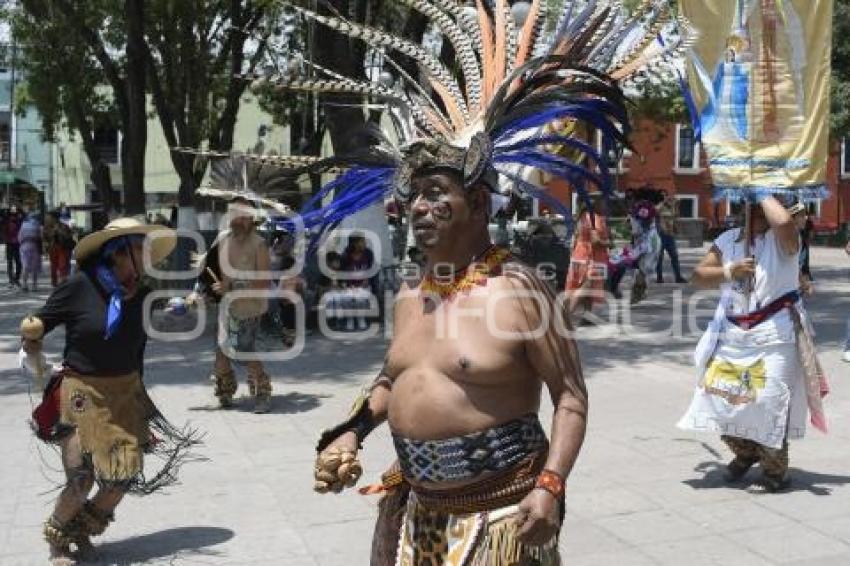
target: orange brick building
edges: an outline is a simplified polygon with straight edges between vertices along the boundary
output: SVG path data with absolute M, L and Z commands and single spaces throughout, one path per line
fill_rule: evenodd
M 689 126 L 668 123 L 660 124 L 648 121 L 641 121 L 636 126 L 631 139 L 635 152 L 625 152 L 617 170 L 616 181 L 618 191 L 649 185 L 676 194 L 680 201 L 680 213 L 683 218 L 696 218 L 704 220 L 707 227 L 718 226 L 732 211 L 733 206 L 726 201 L 714 202 L 712 196 L 712 182 L 707 166 L 707 159 L 699 144 L 695 142 L 693 132 Z M 833 142 L 829 160 L 827 181 L 831 194 L 829 198 L 809 205 L 818 232 L 834 232 L 850 221 L 850 135 L 844 140 Z M 552 187 L 553 192 L 566 199 L 571 199 L 570 191 L 564 187 Z

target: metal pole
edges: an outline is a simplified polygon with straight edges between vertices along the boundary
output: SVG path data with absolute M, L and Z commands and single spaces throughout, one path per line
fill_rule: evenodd
M 749 258 L 752 253 L 751 245 L 752 239 L 752 206 L 748 199 L 745 205 L 745 217 L 744 234 L 745 238 L 744 249 L 744 257 Z M 753 290 L 754 281 L 752 277 L 746 280 L 744 287 L 745 294 L 747 305 L 747 310 L 749 311 L 750 296 Z

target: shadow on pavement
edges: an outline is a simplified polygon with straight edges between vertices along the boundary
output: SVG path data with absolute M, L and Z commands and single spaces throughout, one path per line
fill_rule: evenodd
M 695 489 L 709 489 L 739 487 L 747 485 L 746 478 L 735 484 L 729 484 L 724 479 L 725 463 L 718 461 L 706 461 L 695 466 L 694 471 L 704 473 L 702 477 L 686 480 L 681 482 Z
M 98 546 L 98 563 L 119 564 L 136 564 L 149 560 L 168 557 L 199 555 L 218 555 L 216 551 L 205 548 L 217 545 L 234 538 L 234 532 L 229 529 L 203 526 L 175 528 L 118 541 L 105 543 Z
M 793 483 L 792 484 L 789 491 L 807 491 L 815 495 L 831 495 L 834 486 L 850 485 L 850 476 L 818 473 L 795 468 L 791 468 L 789 473 Z
M 272 395 L 270 414 L 295 414 L 313 411 L 321 406 L 321 400 L 332 397 L 332 395 L 314 394 L 305 394 L 297 392 L 293 392 L 283 395 Z M 253 412 L 254 400 L 246 395 L 235 399 L 233 409 L 221 409 L 214 400 L 208 405 L 191 407 L 187 410 L 201 412 L 222 411 Z
M 818 473 L 791 467 L 788 472 L 792 482 L 790 487 L 781 493 L 787 493 L 798 491 L 807 491 L 815 495 L 830 495 L 835 486 L 841 486 L 850 484 L 850 476 Z M 723 476 L 726 467 L 724 463 L 717 461 L 707 461 L 696 466 L 693 471 L 705 473 L 702 477 L 681 482 L 695 489 L 738 488 L 744 490 L 755 482 L 759 478 L 758 464 L 741 480 L 731 484 L 724 481 Z

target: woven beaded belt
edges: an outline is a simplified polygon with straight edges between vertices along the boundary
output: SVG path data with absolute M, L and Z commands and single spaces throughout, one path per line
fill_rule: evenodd
M 405 478 L 414 483 L 438 483 L 473 480 L 483 474 L 511 469 L 530 455 L 545 449 L 549 443 L 536 414 L 530 414 L 501 425 L 466 435 L 446 439 L 419 441 L 394 435 L 393 439 L 399 462 Z
M 546 454 L 545 450 L 528 457 L 512 468 L 473 484 L 447 490 L 434 490 L 417 487 L 412 487 L 419 504 L 429 510 L 455 514 L 475 513 L 489 511 L 518 503 L 533 490 L 537 476 L 545 464 Z

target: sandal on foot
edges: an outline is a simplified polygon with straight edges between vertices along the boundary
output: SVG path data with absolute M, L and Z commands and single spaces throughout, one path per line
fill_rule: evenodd
M 727 464 L 723 479 L 728 483 L 735 483 L 741 480 L 755 463 L 754 461 L 748 461 L 740 459 L 736 457 Z
M 752 493 L 759 494 L 771 494 L 780 493 L 787 490 L 792 483 L 789 477 L 778 478 L 768 476 L 764 476 L 748 490 Z
M 49 547 L 49 561 L 52 566 L 73 566 L 78 563 L 71 551 L 70 546 L 73 541 L 73 535 L 69 530 L 66 525 L 63 525 L 51 517 L 43 524 L 43 535 Z
M 258 396 L 256 399 L 253 411 L 254 414 L 265 414 L 271 412 L 271 399 L 266 396 Z
M 98 554 L 96 548 L 92 543 L 88 536 L 80 536 L 75 539 L 74 543 L 76 547 L 74 554 L 75 557 L 82 562 L 95 562 L 98 558 Z

